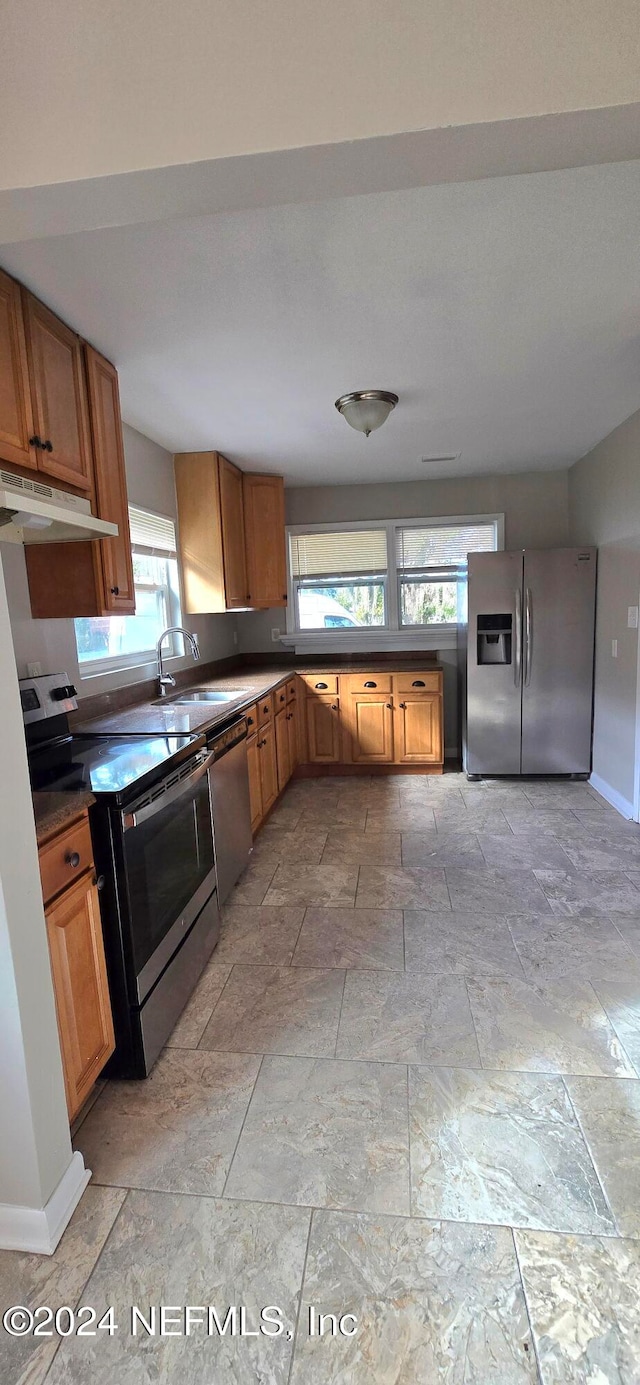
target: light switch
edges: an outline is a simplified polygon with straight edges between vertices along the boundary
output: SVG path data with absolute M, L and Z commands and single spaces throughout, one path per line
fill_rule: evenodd
M 611 646 L 612 657 L 617 659 L 618 655 L 618 643 L 617 639 L 612 639 Z
M 638 629 L 639 619 L 639 609 L 637 605 L 628 607 L 628 618 L 627 622 L 628 628 Z
M 274 627 L 271 630 L 271 637 L 273 642 L 279 642 L 281 633 L 280 628 Z

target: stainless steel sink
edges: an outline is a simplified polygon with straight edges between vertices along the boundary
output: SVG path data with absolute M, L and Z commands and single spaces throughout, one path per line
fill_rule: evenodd
M 194 689 L 166 700 L 175 703 L 185 704 L 200 703 L 224 703 L 238 699 L 249 694 L 247 689 L 238 688 L 226 690 Z

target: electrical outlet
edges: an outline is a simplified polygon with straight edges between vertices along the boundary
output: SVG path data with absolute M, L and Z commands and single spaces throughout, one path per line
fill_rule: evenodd
M 27 663 L 27 676 L 31 678 L 42 676 L 42 666 L 40 661 L 35 661 Z
M 274 626 L 271 630 L 271 636 L 272 642 L 279 642 L 280 637 L 281 633 L 280 628 Z
M 628 618 L 627 622 L 628 628 L 634 629 L 638 629 L 639 619 L 639 609 L 637 605 L 628 607 Z
M 618 655 L 618 639 L 612 639 L 611 646 L 612 657 L 617 659 Z

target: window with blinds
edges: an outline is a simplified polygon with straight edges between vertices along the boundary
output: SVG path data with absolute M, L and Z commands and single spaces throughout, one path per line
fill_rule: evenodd
M 397 526 L 395 544 L 396 562 L 399 584 L 399 621 L 402 626 L 455 625 L 460 619 L 463 594 L 461 582 L 468 553 L 493 551 L 497 548 L 498 530 L 496 520 L 474 522 L 470 521 L 437 524 L 429 523 Z
M 385 529 L 356 529 L 352 531 L 319 532 L 291 535 L 291 570 L 293 578 L 326 578 L 384 574 L 387 569 L 387 537 Z
M 385 528 L 355 528 L 351 530 L 321 531 L 290 534 L 290 564 L 294 593 L 297 629 L 308 630 L 385 626 L 387 613 L 387 533 Z
M 133 506 L 129 506 L 129 514 L 131 543 L 133 551 L 142 552 L 153 556 L 176 557 L 176 536 L 174 520 Z

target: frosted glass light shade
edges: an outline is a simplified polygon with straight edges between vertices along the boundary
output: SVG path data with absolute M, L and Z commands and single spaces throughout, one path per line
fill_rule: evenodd
M 335 406 L 351 427 L 363 433 L 367 436 L 383 424 L 398 401 L 398 396 L 388 391 L 371 390 L 355 392 L 342 396 L 335 402 Z

